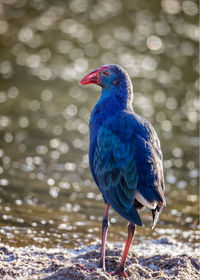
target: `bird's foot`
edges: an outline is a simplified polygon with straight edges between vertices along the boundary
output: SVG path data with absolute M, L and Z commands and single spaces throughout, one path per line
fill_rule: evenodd
M 105 259 L 101 259 L 99 265 L 99 269 L 100 269 L 105 272 L 106 271 L 105 264 Z
M 120 277 L 128 278 L 128 274 L 124 271 L 120 271 L 119 269 L 115 272 L 108 273 L 112 276 L 117 275 Z
M 99 269 L 101 269 L 101 271 L 106 272 L 105 266 L 101 267 L 103 266 L 99 266 Z
M 75 264 L 77 267 L 89 273 L 93 272 L 94 270 L 91 269 L 91 270 L 84 267 L 83 265 L 79 264 Z

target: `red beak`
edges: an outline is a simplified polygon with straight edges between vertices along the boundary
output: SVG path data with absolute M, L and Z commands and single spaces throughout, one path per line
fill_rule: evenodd
M 99 80 L 99 73 L 103 70 L 109 68 L 109 66 L 103 66 L 93 71 L 87 75 L 80 81 L 80 85 L 91 84 L 98 84 Z

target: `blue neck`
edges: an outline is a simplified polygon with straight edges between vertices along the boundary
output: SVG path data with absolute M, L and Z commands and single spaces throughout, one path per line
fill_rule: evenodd
M 133 93 L 132 89 L 132 85 L 129 79 L 126 79 L 124 80 L 118 84 L 112 85 L 102 88 L 101 95 L 99 99 L 92 112 L 90 120 L 90 135 L 92 139 L 96 134 L 100 126 L 109 118 L 125 110 L 129 111 L 133 111 L 132 105 Z
M 126 104 L 128 105 L 132 104 L 133 96 L 132 85 L 130 81 L 131 80 L 123 80 L 125 81 L 121 81 L 119 84 L 115 85 L 111 85 L 108 87 L 102 88 L 101 95 L 97 103 L 98 104 L 99 104 L 104 100 L 107 98 L 113 98 L 113 102 L 116 102 L 116 97 L 118 101 L 119 99 L 122 106 L 123 108 L 125 103 Z
M 112 97 L 112 93 L 113 89 L 102 88 L 101 95 L 97 103 L 98 104 L 99 104 L 104 100 L 107 98 Z

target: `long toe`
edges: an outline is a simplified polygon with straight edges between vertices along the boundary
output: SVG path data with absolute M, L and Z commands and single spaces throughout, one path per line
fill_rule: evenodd
M 75 263 L 76 267 L 80 268 L 80 269 L 85 271 L 89 273 L 93 272 L 95 270 L 90 270 L 84 267 L 84 266 L 80 264 L 76 264 Z

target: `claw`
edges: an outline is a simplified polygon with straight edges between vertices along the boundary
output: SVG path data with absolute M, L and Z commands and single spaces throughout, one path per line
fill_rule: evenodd
M 95 270 L 90 270 L 86 268 L 80 264 L 75 264 L 77 267 L 83 270 L 84 270 L 89 273 L 93 272 Z

